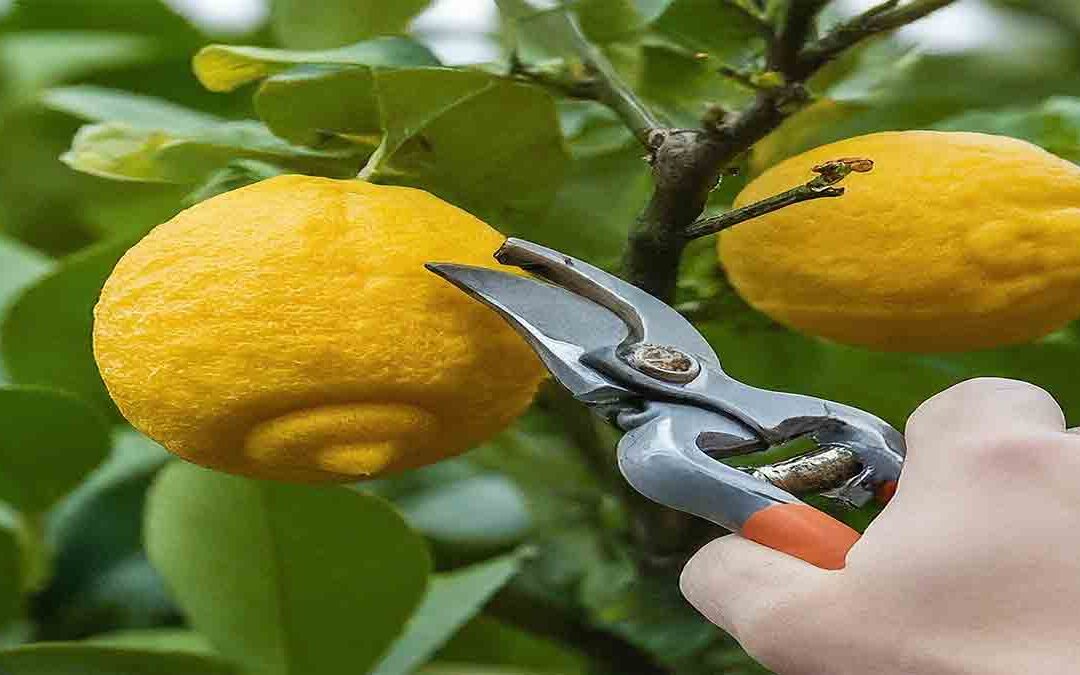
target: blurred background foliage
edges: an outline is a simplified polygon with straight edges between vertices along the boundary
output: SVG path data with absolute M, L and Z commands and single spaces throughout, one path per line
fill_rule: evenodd
M 498 20 L 489 31 L 457 36 L 413 20 L 430 6 L 428 0 L 274 0 L 264 20 L 229 36 L 193 22 L 158 0 L 17 0 L 0 20 L 0 279 L 0 667 L 13 674 L 230 673 L 297 675 L 348 673 L 514 674 L 541 673 L 764 673 L 678 596 L 675 569 L 649 567 L 630 543 L 630 519 L 617 478 L 581 446 L 612 443 L 613 436 L 546 393 L 515 427 L 464 457 L 350 491 L 286 486 L 228 477 L 170 461 L 165 451 L 121 422 L 98 377 L 90 350 L 91 307 L 113 264 L 133 242 L 186 205 L 278 173 L 299 172 L 421 186 L 477 214 L 507 234 L 528 237 L 613 269 L 651 185 L 640 148 L 608 110 L 511 76 L 511 53 L 556 86 L 580 70 L 527 1 L 500 0 Z M 714 192 L 709 209 L 723 211 L 748 177 L 801 150 L 862 132 L 916 128 L 988 131 L 1027 139 L 1071 160 L 1080 162 L 1080 10 L 1073 0 L 962 0 L 929 43 L 915 31 L 873 41 L 829 67 L 810 84 L 815 99 L 741 159 L 741 173 Z M 791 333 L 753 311 L 731 292 L 708 241 L 698 241 L 686 257 L 677 300 L 722 355 L 729 373 L 752 384 L 824 396 L 866 408 L 899 425 L 924 397 L 973 375 L 1002 375 L 1035 381 L 1057 396 L 1074 424 L 1080 417 L 1080 340 L 1075 325 L 1030 346 L 952 355 L 896 355 L 844 347 Z M 744 0 L 583 0 L 574 5 L 587 34 L 649 103 L 675 124 L 695 126 L 709 104 L 740 105 L 753 93 L 717 71 L 722 64 L 752 71 L 761 65 L 761 39 L 734 7 Z M 485 63 L 444 68 L 446 37 L 484 56 Z M 442 15 L 493 10 L 465 0 L 443 0 Z M 836 1 L 820 18 L 825 27 L 859 4 Z M 863 526 L 872 513 L 846 516 Z

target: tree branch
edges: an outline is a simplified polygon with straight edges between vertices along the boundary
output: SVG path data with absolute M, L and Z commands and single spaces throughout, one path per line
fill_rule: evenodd
M 839 197 L 845 193 L 844 187 L 833 187 L 852 172 L 864 173 L 873 169 L 873 163 L 870 159 L 856 158 L 846 158 L 829 162 L 813 167 L 813 171 L 819 175 L 805 184 L 741 208 L 729 211 L 717 216 L 696 221 L 687 229 L 687 238 L 692 239 L 710 235 L 744 222 L 798 203 L 824 198 Z
M 791 72 L 794 77 L 803 79 L 809 76 L 851 47 L 869 37 L 901 27 L 926 16 L 952 3 L 956 0 L 914 0 L 902 6 L 899 0 L 888 0 L 840 24 L 820 39 L 805 46 L 799 56 L 797 67 Z

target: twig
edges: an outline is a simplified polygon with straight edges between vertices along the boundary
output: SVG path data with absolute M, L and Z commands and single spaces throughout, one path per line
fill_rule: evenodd
M 812 35 L 817 17 L 830 0 L 793 0 L 788 7 L 775 38 L 768 47 L 767 64 L 770 69 L 789 73 L 794 68 L 799 51 Z
M 598 99 L 613 109 L 640 142 L 647 147 L 649 143 L 651 132 L 663 126 L 659 120 L 622 79 L 602 51 L 586 38 L 576 18 L 568 12 L 565 14 L 571 37 L 578 55 L 594 75 Z
M 954 2 L 956 0 L 914 0 L 902 6 L 899 0 L 888 0 L 840 24 L 820 39 L 806 45 L 799 56 L 797 67 L 791 73 L 797 78 L 807 77 L 857 43 L 869 37 L 904 26 Z
M 813 171 L 820 174 L 805 184 L 776 195 L 714 217 L 698 220 L 687 229 L 687 238 L 692 239 L 710 235 L 729 228 L 735 225 L 802 202 L 825 198 L 839 197 L 845 193 L 844 187 L 832 187 L 852 172 L 864 173 L 872 170 L 873 163 L 870 159 L 856 158 L 844 158 L 813 167 Z

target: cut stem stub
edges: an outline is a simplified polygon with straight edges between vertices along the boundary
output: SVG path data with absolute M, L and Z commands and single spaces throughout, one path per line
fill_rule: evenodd
M 805 184 L 784 192 L 740 208 L 716 216 L 698 220 L 689 227 L 686 234 L 688 239 L 694 239 L 716 233 L 738 224 L 798 203 L 821 198 L 838 197 L 844 194 L 845 188 L 834 186 L 852 173 L 865 173 L 871 171 L 874 165 L 872 160 L 865 158 L 841 158 L 813 166 L 812 171 L 818 175 Z

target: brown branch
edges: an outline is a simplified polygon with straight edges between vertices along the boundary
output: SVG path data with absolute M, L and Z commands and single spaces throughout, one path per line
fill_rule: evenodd
M 793 77 L 805 79 L 848 49 L 869 37 L 901 27 L 924 17 L 952 3 L 956 0 L 917 0 L 901 5 L 900 0 L 888 0 L 836 26 L 820 39 L 806 45 L 799 56 L 797 67 L 792 72 Z
M 845 158 L 832 161 L 813 167 L 813 171 L 819 175 L 805 184 L 738 209 L 732 210 L 717 216 L 698 220 L 687 229 L 687 238 L 692 239 L 717 233 L 738 224 L 799 203 L 824 198 L 840 197 L 845 191 L 844 187 L 833 187 L 852 172 L 864 173 L 873 169 L 872 160 L 861 158 Z

